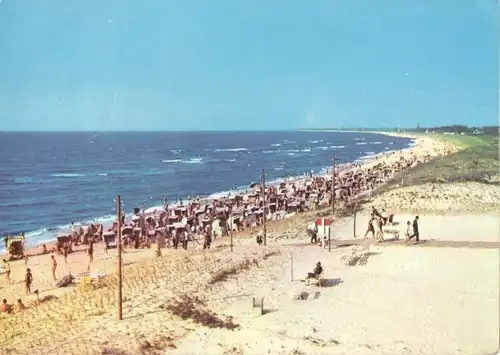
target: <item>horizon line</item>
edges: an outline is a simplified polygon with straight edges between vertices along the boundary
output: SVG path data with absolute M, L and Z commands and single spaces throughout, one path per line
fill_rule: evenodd
M 467 125 L 446 125 L 442 126 L 420 127 L 419 128 L 413 127 L 356 127 L 344 128 L 332 127 L 310 128 L 294 128 L 272 129 L 226 129 L 212 130 L 208 129 L 194 130 L 183 130 L 175 129 L 169 130 L 165 129 L 155 130 L 122 130 L 118 129 L 114 130 L 62 130 L 0 130 L 0 134 L 11 133 L 224 133 L 257 132 L 265 132 L 316 131 L 336 131 L 340 132 L 357 131 L 373 132 L 382 131 L 403 130 L 410 131 L 426 129 L 447 128 L 451 128 L 455 126 L 459 127 L 478 128 L 500 128 L 500 125 L 475 125 L 471 126 Z

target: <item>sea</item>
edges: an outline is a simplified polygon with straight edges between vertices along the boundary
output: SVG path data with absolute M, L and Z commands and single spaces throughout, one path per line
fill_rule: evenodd
M 71 222 L 77 226 L 91 222 L 107 223 L 114 219 L 116 195 L 121 195 L 123 209 L 130 214 L 134 208 L 161 206 L 166 195 L 171 205 L 190 196 L 215 197 L 249 188 L 251 183 L 260 181 L 262 168 L 269 184 L 312 172 L 317 175 L 332 167 L 332 157 L 339 164 L 365 160 L 385 152 L 399 150 L 415 144 L 412 139 L 369 133 L 310 131 L 258 131 L 252 132 L 74 132 L 0 133 L 0 231 L 3 235 L 24 232 L 28 245 L 33 246 L 53 240 L 57 234 L 70 228 Z

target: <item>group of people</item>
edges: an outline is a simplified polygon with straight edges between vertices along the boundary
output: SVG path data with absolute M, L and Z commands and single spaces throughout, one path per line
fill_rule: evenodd
M 393 215 L 387 216 L 385 209 L 382 209 L 380 213 L 373 205 L 372 210 L 368 223 L 368 227 L 365 233 L 364 238 L 366 238 L 371 233 L 373 238 L 378 242 L 384 241 L 384 234 L 383 227 L 387 225 L 388 223 L 392 223 Z
M 368 222 L 368 226 L 364 236 L 366 239 L 371 232 L 373 238 L 378 242 L 384 241 L 384 233 L 383 228 L 387 225 L 393 223 L 393 214 L 387 216 L 385 209 L 382 209 L 380 213 L 373 205 L 372 207 L 372 211 Z M 407 221 L 404 232 L 405 238 L 405 245 L 414 238 L 417 243 L 420 241 L 419 234 L 419 216 L 415 216 L 414 221 Z

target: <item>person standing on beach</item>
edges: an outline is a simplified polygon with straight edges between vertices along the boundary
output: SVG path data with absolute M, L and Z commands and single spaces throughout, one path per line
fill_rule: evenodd
M 375 230 L 373 224 L 375 217 L 374 213 L 372 213 L 370 218 L 368 222 L 368 227 L 365 233 L 364 238 L 367 238 L 368 234 L 371 233 L 372 233 L 372 237 L 376 236 L 375 235 Z
M 31 294 L 31 290 L 32 280 L 33 282 L 32 274 L 30 268 L 27 268 L 26 274 L 25 277 L 25 287 L 26 295 Z
M 66 242 L 63 246 L 63 255 L 65 263 L 66 265 L 67 263 L 67 261 L 68 251 L 69 248 Z
M 11 282 L 10 274 L 11 272 L 10 264 L 7 259 L 3 259 L 5 275 L 6 280 L 9 285 Z
M 419 216 L 416 216 L 412 224 L 414 236 L 417 243 L 419 242 L 419 225 L 418 227 Z
M 51 260 L 52 272 L 53 280 L 56 281 L 56 276 L 57 262 L 54 255 L 51 255 Z
M 178 249 L 179 241 L 179 237 L 177 231 L 174 229 L 172 233 L 172 237 L 173 245 L 175 249 Z
M 90 241 L 89 244 L 87 251 L 89 258 L 89 263 L 92 263 L 93 261 L 93 241 Z
M 405 244 L 407 244 L 409 240 L 413 237 L 413 229 L 412 225 L 410 221 L 407 221 L 406 229 L 404 233 L 405 237 Z
M 207 230 L 204 234 L 204 242 L 203 249 L 210 249 L 211 243 L 212 242 L 210 233 Z

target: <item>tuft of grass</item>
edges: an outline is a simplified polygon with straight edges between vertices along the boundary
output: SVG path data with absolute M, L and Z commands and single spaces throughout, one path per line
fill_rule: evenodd
M 194 322 L 210 328 L 221 328 L 231 330 L 239 329 L 239 325 L 234 323 L 232 317 L 229 317 L 225 319 L 221 319 L 217 314 L 207 308 L 205 303 L 200 298 L 185 295 L 179 299 L 171 301 L 167 308 L 172 314 L 186 320 L 190 319 Z

